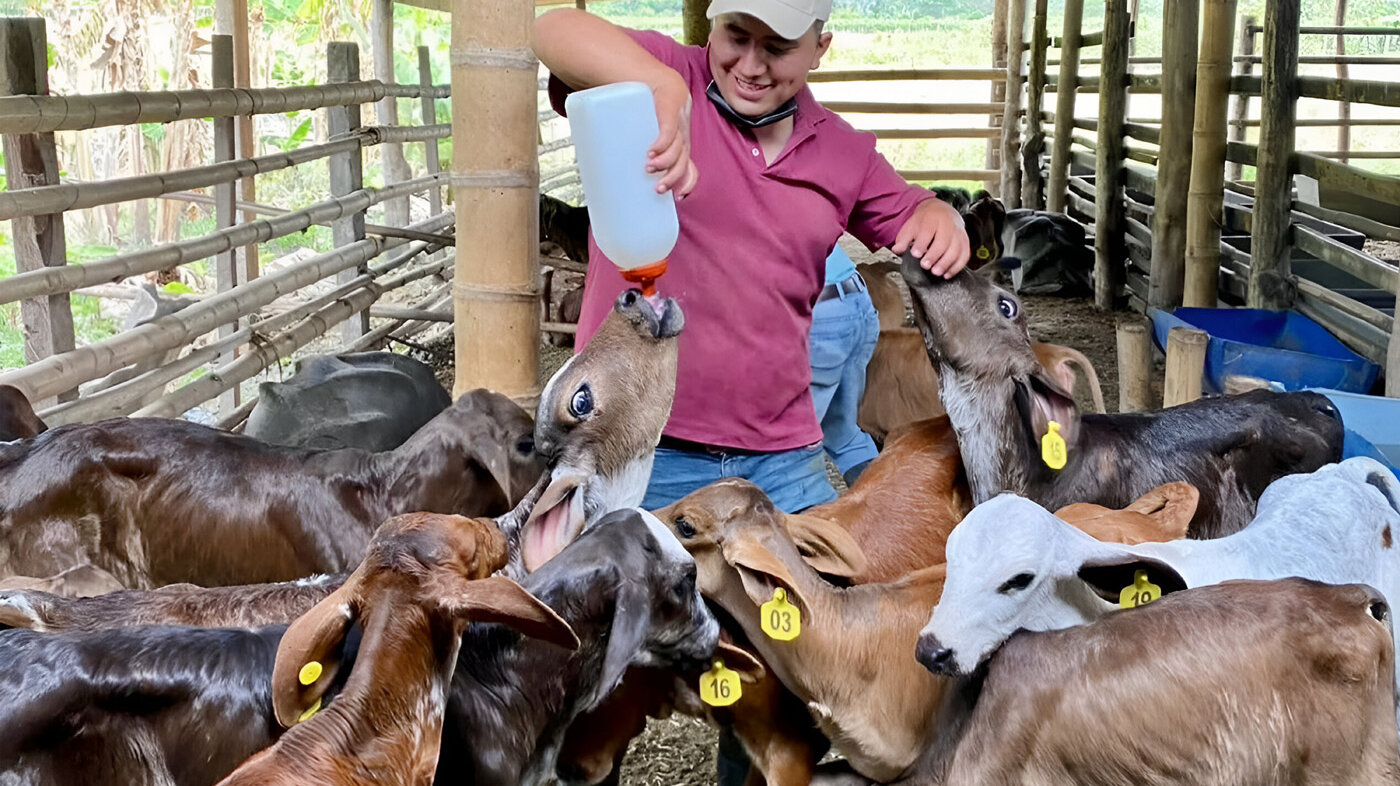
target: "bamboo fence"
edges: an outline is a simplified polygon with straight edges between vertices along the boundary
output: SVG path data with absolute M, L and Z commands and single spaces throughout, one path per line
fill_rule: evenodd
M 1025 80 L 1057 93 L 1099 93 L 1099 118 L 1065 117 L 1064 109 L 1026 116 L 1026 137 L 1053 123 L 1053 144 L 1068 149 L 1068 176 L 1060 182 L 1053 159 L 1048 174 L 1054 192 L 1045 198 L 1088 225 L 1095 242 L 1098 305 L 1108 308 L 1126 304 L 1138 310 L 1177 304 L 1172 292 L 1185 292 L 1186 304 L 1200 306 L 1256 304 L 1274 308 L 1294 308 L 1324 325 L 1357 352 L 1387 367 L 1387 395 L 1400 394 L 1400 346 L 1392 306 L 1375 306 L 1397 292 L 1397 266 L 1359 248 L 1363 237 L 1400 242 L 1400 178 L 1342 162 L 1400 158 L 1400 151 L 1350 149 L 1339 141 L 1337 150 L 1295 150 L 1295 128 L 1400 126 L 1400 113 L 1345 114 L 1340 106 L 1400 107 L 1400 82 L 1296 75 L 1297 64 L 1394 65 L 1400 58 L 1346 55 L 1298 56 L 1299 36 L 1400 35 L 1397 28 L 1300 27 L 1296 0 L 1271 1 L 1264 24 L 1244 18 L 1236 38 L 1234 0 L 1205 0 L 1198 67 L 1190 67 L 1190 91 L 1172 86 L 1184 71 L 1185 45 L 1168 46 L 1163 58 L 1122 57 L 1129 28 L 1117 22 L 1118 4 L 1108 3 L 1104 32 L 1078 35 L 1068 29 L 1057 45 L 1103 44 L 1102 57 L 1080 58 L 1076 52 L 1040 61 L 1061 67 L 1059 75 L 1038 71 L 1035 57 Z M 1395 210 L 1379 218 L 1304 202 L 1292 189 L 1299 175 L 1317 180 L 1324 190 L 1360 195 Z M 1332 289 L 1294 272 L 1295 259 L 1313 260 L 1360 283 Z M 1127 95 L 1165 94 L 1160 116 L 1122 119 Z M 1293 109 L 1298 97 L 1336 102 L 1342 117 L 1297 119 Z M 1164 235 L 1184 230 L 1188 263 L 1184 271 L 1171 247 Z M 1196 15 L 1177 5 L 1181 38 L 1195 39 Z M 1024 182 L 1045 181 L 1039 156 L 1026 159 Z M 1100 76 L 1080 76 L 1072 66 L 1100 65 Z M 1245 143 L 1243 131 L 1260 127 L 1261 145 Z M 1124 68 L 1160 66 L 1164 73 L 1118 73 Z M 1245 166 L 1259 170 L 1255 183 L 1240 183 Z M 1167 109 L 1187 93 L 1195 93 L 1189 108 Z M 1186 152 L 1168 153 L 1167 145 L 1182 146 Z M 1190 181 L 1189 191 L 1173 184 Z M 1254 70 L 1264 62 L 1263 78 Z
M 40 406 L 40 415 L 53 425 L 126 415 L 178 416 L 213 399 L 220 399 L 219 420 L 231 426 L 246 416 L 253 402 L 236 399 L 238 385 L 329 334 L 332 328 L 368 314 L 385 295 L 430 278 L 447 279 L 456 257 L 442 250 L 455 244 L 452 214 L 442 212 L 441 190 L 451 182 L 436 158 L 438 140 L 450 137 L 450 125 L 435 123 L 435 100 L 451 97 L 449 87 L 432 84 L 426 48 L 418 50 L 420 85 L 353 79 L 322 85 L 252 89 L 231 87 L 234 55 L 227 35 L 213 36 L 214 89 L 62 96 L 45 95 L 44 58 L 24 55 L 45 50 L 41 20 L 0 19 L 0 48 L 9 52 L 0 71 L 0 129 L 7 151 L 35 151 L 33 155 L 8 155 L 10 191 L 0 192 L 0 220 L 12 220 L 18 247 L 27 248 L 34 261 L 0 282 L 0 303 L 22 303 L 31 363 L 0 373 L 0 384 L 13 384 Z M 215 161 L 203 166 L 96 182 L 61 182 L 42 168 L 54 157 L 54 131 L 200 119 L 215 124 Z M 218 289 L 177 311 L 84 346 L 53 349 L 49 314 L 30 319 L 29 304 L 67 307 L 67 296 L 77 290 L 129 298 L 130 288 L 110 286 L 136 276 L 172 269 L 211 259 Z M 149 198 L 200 201 L 215 205 L 216 228 L 209 233 L 81 264 L 68 264 L 50 238 L 66 212 Z M 348 165 L 357 175 L 364 150 L 378 146 L 424 143 L 429 152 L 423 174 L 372 186 L 355 179 L 351 188 L 315 203 L 290 210 L 236 199 L 235 188 L 265 174 L 307 164 Z M 309 110 L 358 114 L 359 105 L 396 97 L 421 100 L 421 126 L 352 126 L 324 141 L 269 155 L 234 158 L 235 122 L 257 114 Z M 274 269 L 256 270 L 257 246 L 320 224 L 337 225 L 354 221 L 360 236 L 338 242 L 332 250 Z M 370 206 L 425 193 L 430 215 L 406 226 L 366 225 L 363 217 Z M 392 318 L 360 334 L 343 349 L 370 349 L 423 330 L 421 320 Z M 404 305 L 410 312 L 441 308 L 450 285 L 443 280 Z M 336 43 L 331 54 L 358 59 L 353 45 Z M 251 269 L 235 266 L 235 252 L 246 248 Z

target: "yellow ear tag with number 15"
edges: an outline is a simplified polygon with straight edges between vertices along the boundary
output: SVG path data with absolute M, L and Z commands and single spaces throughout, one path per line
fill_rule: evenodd
M 1053 420 L 1048 422 L 1048 429 L 1041 441 L 1042 459 L 1046 465 L 1055 470 L 1063 469 L 1067 462 L 1067 447 L 1064 439 L 1060 434 L 1060 424 Z
M 798 637 L 801 629 L 801 616 L 799 608 L 787 602 L 785 589 L 779 587 L 774 590 L 773 599 L 763 604 L 760 609 L 760 628 L 771 638 L 782 641 L 789 641 Z
M 1132 585 L 1124 588 L 1120 593 L 1119 604 L 1124 609 L 1134 608 L 1152 602 L 1161 597 L 1161 588 L 1148 580 L 1146 570 L 1136 570 L 1134 576 L 1134 581 Z
M 710 706 L 723 707 L 735 703 L 742 695 L 741 681 L 738 673 L 726 667 L 721 659 L 714 659 L 712 669 L 701 675 L 699 683 L 699 690 L 702 701 Z

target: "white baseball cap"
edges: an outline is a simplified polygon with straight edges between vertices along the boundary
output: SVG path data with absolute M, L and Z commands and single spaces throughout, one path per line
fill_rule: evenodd
M 817 20 L 828 21 L 832 10 L 832 0 L 712 0 L 707 12 L 707 18 L 712 19 L 725 13 L 741 13 L 750 15 L 765 23 L 778 35 L 789 40 L 800 39 Z

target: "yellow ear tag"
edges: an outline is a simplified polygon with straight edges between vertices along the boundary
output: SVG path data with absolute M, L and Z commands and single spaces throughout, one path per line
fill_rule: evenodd
M 1134 581 L 1132 585 L 1124 588 L 1120 593 L 1119 604 L 1124 609 L 1134 608 L 1155 601 L 1161 597 L 1161 587 L 1148 581 L 1146 570 L 1136 570 L 1134 577 Z
M 986 246 L 979 246 L 976 251 L 976 257 L 981 260 L 988 260 L 992 254 Z
M 298 718 L 298 723 L 304 722 L 316 714 L 321 708 L 321 699 L 318 697 L 311 706 L 306 709 Z
M 719 707 L 728 706 L 736 702 L 742 695 L 741 681 L 738 673 L 726 667 L 721 659 L 715 659 L 712 669 L 701 675 L 699 683 L 700 696 L 703 702 L 709 705 Z
M 1063 469 L 1067 462 L 1067 444 L 1059 432 L 1060 424 L 1053 420 L 1048 422 L 1048 429 L 1041 441 L 1042 459 L 1046 465 L 1055 470 Z
M 760 626 L 764 633 L 775 640 L 789 641 L 798 637 L 801 630 L 801 617 L 799 608 L 787 602 L 785 590 L 780 587 L 775 589 L 773 599 L 763 604 L 760 609 Z
M 301 668 L 298 675 L 298 679 L 301 685 L 308 686 L 317 681 L 323 672 L 323 666 L 317 661 L 310 661 Z

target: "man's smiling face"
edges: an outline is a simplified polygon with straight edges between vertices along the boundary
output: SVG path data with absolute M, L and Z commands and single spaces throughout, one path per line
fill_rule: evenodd
M 818 66 L 821 58 L 830 45 L 831 34 L 810 29 L 797 40 L 783 39 L 758 18 L 745 14 L 733 13 L 717 16 L 709 39 L 709 63 L 712 75 L 722 95 L 734 110 L 745 116 L 756 117 L 774 111 L 796 95 L 806 83 L 808 72 Z

